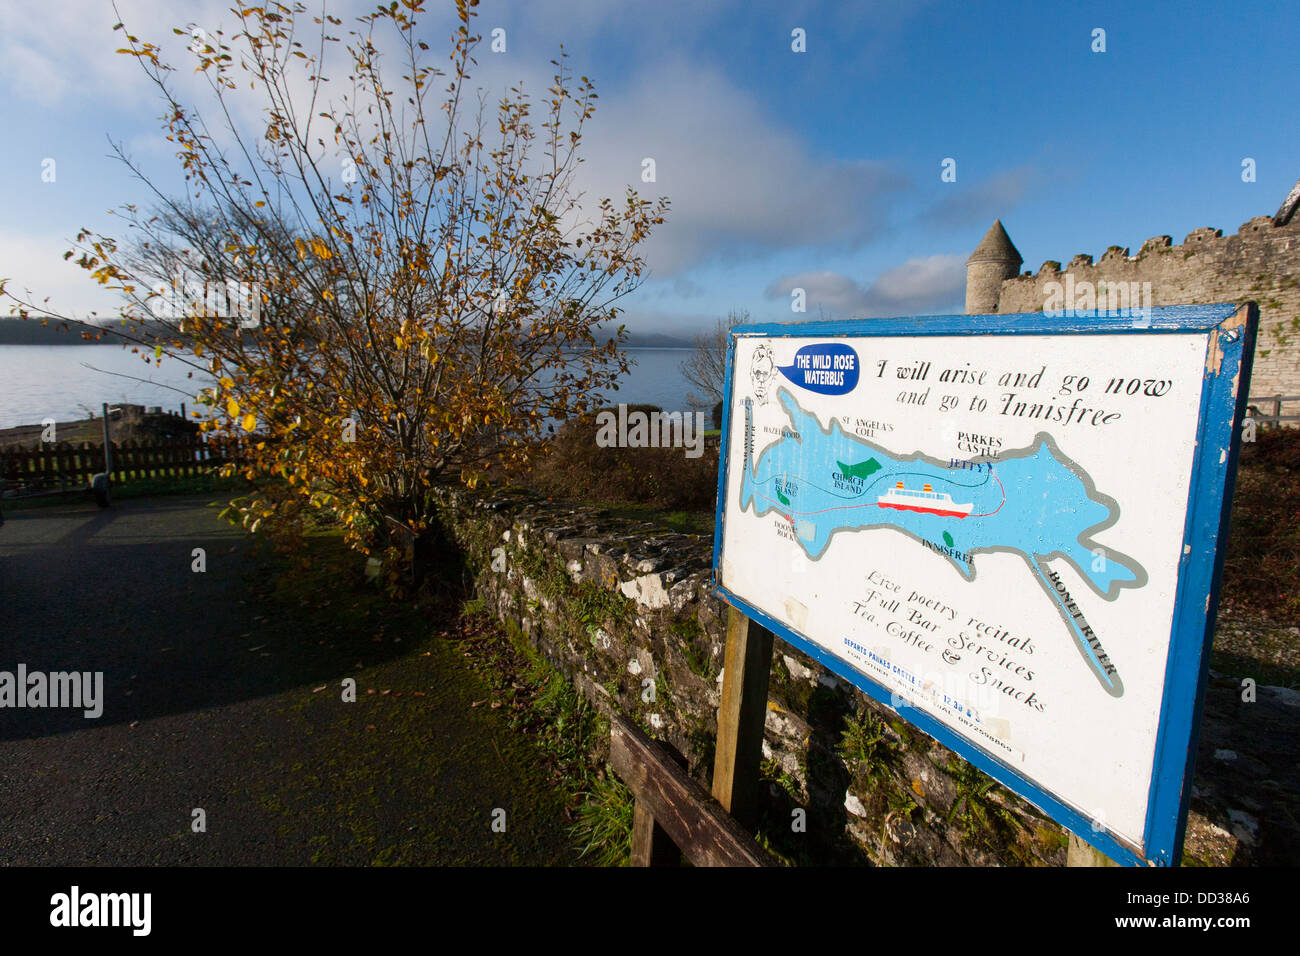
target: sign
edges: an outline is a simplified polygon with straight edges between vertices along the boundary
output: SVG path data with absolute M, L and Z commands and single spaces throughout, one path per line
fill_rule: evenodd
M 1253 304 L 1146 309 L 1141 317 L 1018 315 L 947 316 L 735 327 L 729 341 L 714 573 L 718 596 L 885 704 L 1117 861 L 1168 865 L 1179 857 L 1230 502 L 1257 320 Z

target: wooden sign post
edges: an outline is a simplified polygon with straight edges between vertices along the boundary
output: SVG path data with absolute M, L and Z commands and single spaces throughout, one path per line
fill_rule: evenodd
M 751 830 L 755 827 L 762 747 L 774 637 L 766 628 L 749 620 L 741 611 L 731 606 L 728 613 L 723 675 L 711 793 L 738 823 Z
M 773 634 L 800 649 L 1052 817 L 1078 838 L 1070 854 L 1074 862 L 1169 866 L 1179 861 L 1258 317 L 1254 304 L 1137 309 L 1112 313 L 943 316 L 740 326 L 730 330 L 714 554 L 715 593 L 730 604 L 713 793 L 738 821 L 753 827 Z

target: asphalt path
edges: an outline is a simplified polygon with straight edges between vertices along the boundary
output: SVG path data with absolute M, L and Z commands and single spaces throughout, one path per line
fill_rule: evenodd
M 102 510 L 87 502 L 6 512 L 0 531 L 0 672 L 103 672 L 102 716 L 86 717 L 82 709 L 0 707 L 0 865 L 569 864 L 576 859 L 560 797 L 541 776 L 542 755 L 508 726 L 502 712 L 473 705 L 489 693 L 453 647 L 405 607 L 369 603 L 342 584 L 307 595 L 280 593 L 272 560 L 252 547 L 251 537 L 223 522 L 208 496 L 126 500 Z M 344 702 L 343 680 L 357 680 L 357 702 Z M 195 549 L 202 549 L 206 570 L 195 571 Z

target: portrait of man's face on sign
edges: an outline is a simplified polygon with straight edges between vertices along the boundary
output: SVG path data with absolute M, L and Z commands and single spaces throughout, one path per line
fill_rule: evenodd
M 775 364 L 771 349 L 768 345 L 762 344 L 756 348 L 751 363 L 751 379 L 753 383 L 755 397 L 761 402 L 766 402 L 770 384 L 775 374 Z

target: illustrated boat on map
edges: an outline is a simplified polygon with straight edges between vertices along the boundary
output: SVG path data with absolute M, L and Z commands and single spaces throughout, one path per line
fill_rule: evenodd
M 906 489 L 903 482 L 899 480 L 894 487 L 878 497 L 878 507 L 951 517 L 964 518 L 970 514 L 974 507 L 973 503 L 955 503 L 949 494 L 935 492 L 930 484 L 926 483 L 921 491 Z

